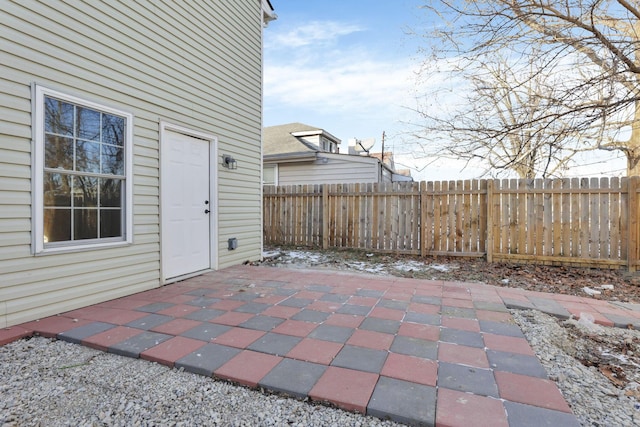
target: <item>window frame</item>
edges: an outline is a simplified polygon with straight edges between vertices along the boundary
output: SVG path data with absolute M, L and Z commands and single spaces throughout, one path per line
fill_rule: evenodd
M 276 163 L 272 164 L 263 164 L 262 179 L 262 185 L 272 185 L 277 186 L 278 184 L 278 165 L 279 164 Z M 273 169 L 274 178 L 274 182 L 272 183 L 267 183 L 264 178 L 264 171 L 266 168 Z
M 45 87 L 34 83 L 32 87 L 32 208 L 32 251 L 34 255 L 52 253 L 80 251 L 133 244 L 133 114 L 128 112 L 82 98 Z M 123 212 L 122 216 L 124 223 L 123 236 L 100 239 L 74 240 L 45 245 L 44 238 L 44 185 L 45 163 L 45 97 L 50 97 L 79 106 L 122 117 L 125 121 L 124 144 L 124 195 L 122 208 Z

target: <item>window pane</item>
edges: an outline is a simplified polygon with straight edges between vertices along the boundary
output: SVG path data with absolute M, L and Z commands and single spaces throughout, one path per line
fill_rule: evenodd
M 74 178 L 73 196 L 74 194 L 74 207 L 97 207 L 98 201 L 98 178 L 94 177 L 88 177 L 78 176 Z
M 103 135 L 101 140 L 106 143 L 120 146 L 124 146 L 124 140 L 125 122 L 124 118 L 107 114 L 103 114 L 103 118 L 102 131 Z
M 73 136 L 74 110 L 74 105 L 54 99 L 46 97 L 45 100 L 45 132 L 71 136 Z
M 273 166 L 264 166 L 263 171 L 263 183 L 267 185 L 271 185 L 275 184 L 275 167 Z
M 71 207 L 71 177 L 65 174 L 51 173 L 45 172 L 44 177 L 44 206 L 51 207 L 55 206 L 58 207 Z
M 102 173 L 107 174 L 120 175 L 124 175 L 124 151 L 123 147 L 103 144 L 102 147 Z
M 45 167 L 50 168 L 58 168 L 68 170 L 73 170 L 73 139 L 54 135 L 46 135 L 45 140 Z
M 93 173 L 99 173 L 100 169 L 100 144 L 98 143 L 86 141 L 76 141 L 76 170 L 79 171 Z
M 118 237 L 122 236 L 122 213 L 120 209 L 108 210 L 100 209 L 100 237 L 103 238 L 114 237 Z
M 97 111 L 87 108 L 77 107 L 77 130 L 76 137 L 78 138 L 96 141 L 100 141 L 100 133 L 101 125 L 100 121 L 101 113 Z
M 71 238 L 71 209 L 44 209 L 44 243 L 58 242 L 63 241 L 69 241 Z
M 97 228 L 97 209 L 74 209 L 74 240 L 90 239 L 94 239 L 98 237 Z
M 118 179 L 105 179 L 100 179 L 101 184 L 100 193 L 100 207 L 122 207 L 122 185 L 123 181 Z

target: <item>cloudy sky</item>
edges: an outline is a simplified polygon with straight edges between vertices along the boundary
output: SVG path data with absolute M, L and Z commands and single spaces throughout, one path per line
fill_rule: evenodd
M 265 28 L 265 126 L 299 122 L 324 129 L 342 140 L 344 152 L 349 138 L 376 138 L 375 151 L 380 151 L 383 130 L 386 134 L 385 150 L 395 148 L 398 152 L 402 123 L 413 115 L 410 110 L 414 103 L 412 93 L 415 82 L 415 70 L 419 64 L 418 55 L 419 39 L 406 34 L 424 19 L 425 13 L 418 8 L 421 0 L 395 0 L 391 2 L 373 2 L 369 0 L 274 0 L 274 5 L 278 19 Z
M 419 50 L 423 46 L 419 38 L 410 34 L 411 30 L 422 29 L 432 24 L 426 11 L 419 8 L 424 0 L 395 0 L 391 2 L 375 2 L 368 0 L 272 0 L 278 19 L 270 23 L 264 33 L 264 65 L 265 69 L 264 94 L 264 125 L 269 126 L 297 122 L 324 129 L 342 140 L 342 151 L 346 152 L 347 140 L 354 137 L 359 139 L 376 138 L 376 144 L 372 151 L 381 151 L 382 132 L 386 132 L 385 151 L 393 150 L 398 167 L 411 167 L 414 178 L 420 180 L 463 179 L 476 177 L 482 170 L 451 161 L 431 163 L 423 159 L 416 160 L 410 151 L 415 149 L 404 133 L 410 128 L 405 123 L 419 120 L 412 111 L 415 104 L 416 73 L 424 56 Z

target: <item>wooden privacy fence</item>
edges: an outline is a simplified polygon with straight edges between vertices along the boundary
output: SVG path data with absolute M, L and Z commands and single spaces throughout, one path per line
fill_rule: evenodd
M 273 245 L 288 244 L 331 248 L 350 248 L 421 255 L 472 256 L 486 256 L 488 261 L 512 261 L 614 268 L 626 266 L 634 272 L 638 265 L 638 201 L 639 177 L 625 178 L 603 178 L 479 180 L 383 184 L 350 184 L 275 186 L 264 186 L 264 243 Z

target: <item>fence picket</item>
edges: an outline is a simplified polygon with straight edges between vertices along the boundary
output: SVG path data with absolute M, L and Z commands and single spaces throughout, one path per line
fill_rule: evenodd
M 561 193 L 554 191 L 552 193 L 552 239 L 552 249 L 551 254 L 556 255 L 554 256 L 562 255 L 562 230 L 563 226 L 562 222 L 561 199 Z M 562 185 L 562 180 L 553 180 L 550 187 L 554 190 L 560 190 Z
M 580 187 L 580 180 L 577 178 L 571 178 L 571 190 L 572 188 L 571 201 L 571 257 L 579 257 L 581 253 L 581 241 L 580 237 L 581 229 L 580 200 L 580 195 L 577 191 Z
M 478 252 L 482 253 L 486 252 L 488 254 L 489 249 L 487 243 L 490 237 L 488 233 L 488 228 L 487 223 L 490 221 L 486 220 L 488 218 L 488 206 L 490 202 L 488 195 L 489 189 L 489 185 L 487 181 L 483 180 L 478 184 L 478 200 L 479 208 L 477 213 L 478 229 L 478 244 L 479 242 Z
M 527 254 L 526 244 L 527 240 L 527 233 L 528 225 L 526 219 L 527 198 L 526 197 L 526 180 L 521 179 L 516 181 L 516 185 L 519 192 L 515 194 L 517 205 L 517 215 L 515 227 L 516 227 L 517 239 L 517 253 Z
M 508 191 L 501 193 L 501 213 L 500 234 L 502 235 L 501 244 L 501 251 L 504 251 L 504 253 L 513 253 L 510 246 L 510 199 L 510 195 Z M 501 182 L 501 189 L 509 190 L 509 180 L 504 178 Z
M 610 233 L 610 259 L 617 259 L 621 257 L 620 244 L 621 239 L 620 236 L 620 192 L 620 180 L 617 176 L 610 179 L 610 185 L 613 191 L 610 197 L 610 211 L 609 215 Z
M 560 255 L 567 256 L 571 253 L 571 209 L 570 186 L 571 182 L 570 179 L 561 179 L 561 187 L 563 190 L 561 196 L 561 207 L 562 211 L 561 216 L 561 225 L 562 229 L 561 234 L 561 251 Z
M 518 253 L 519 234 L 518 230 L 520 222 L 518 216 L 519 211 L 518 194 L 514 192 L 510 192 L 508 196 L 508 229 L 509 253 Z M 518 183 L 518 179 L 510 179 L 508 182 L 508 188 L 511 190 L 517 189 Z
M 600 224 L 599 209 L 599 194 L 595 193 L 590 193 L 589 196 L 590 200 L 589 203 L 590 227 L 590 250 L 589 254 L 591 258 L 600 258 L 599 248 L 600 250 L 599 239 L 599 232 L 598 228 Z M 599 188 L 599 180 L 596 178 L 591 178 L 590 183 L 590 189 L 594 190 Z
M 599 207 L 599 221 L 600 219 L 599 234 L 600 258 L 610 259 L 610 229 L 609 206 L 610 208 L 609 194 L 605 193 L 600 194 Z M 609 179 L 605 177 L 600 179 L 599 188 L 610 188 L 609 183 Z
M 442 225 L 442 220 L 443 206 L 442 199 L 443 197 L 441 193 L 443 183 L 439 182 L 434 182 L 434 192 L 433 196 L 434 210 L 434 228 L 433 253 L 443 251 L 442 242 L 442 237 L 444 231 Z

